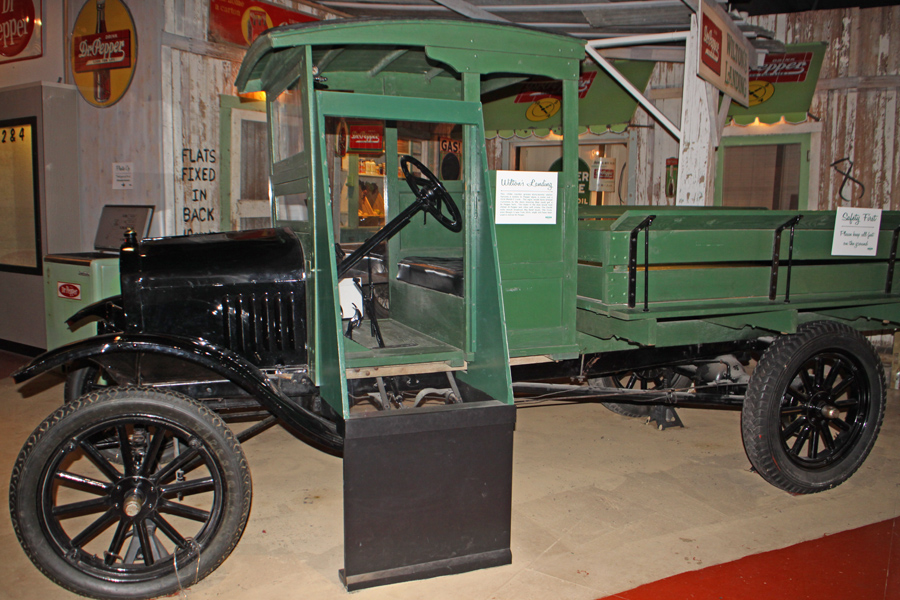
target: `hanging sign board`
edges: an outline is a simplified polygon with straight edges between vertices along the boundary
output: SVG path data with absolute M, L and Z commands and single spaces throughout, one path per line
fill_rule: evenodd
M 729 116 L 733 117 L 737 123 L 744 125 L 750 124 L 758 117 L 762 123 L 770 124 L 780 121 L 783 116 L 786 121 L 792 123 L 805 122 L 815 91 L 825 54 L 827 43 L 787 44 L 785 53 L 768 53 L 761 64 L 751 68 L 749 72 L 749 108 L 743 108 L 733 103 L 729 110 Z
M 832 255 L 865 256 L 876 256 L 882 209 L 868 209 L 847 207 L 837 209 L 836 214 L 832 251 Z
M 697 74 L 744 107 L 749 106 L 749 72 L 751 59 L 755 63 L 755 52 L 740 30 L 736 26 L 730 16 L 714 2 L 701 0 L 699 14 L 699 38 L 700 48 Z
M 496 224 L 556 224 L 558 172 L 497 171 L 496 180 Z
M 561 102 L 563 85 L 558 81 L 527 81 L 511 87 L 515 92 L 483 103 L 484 121 L 489 137 L 496 135 L 496 131 L 512 132 L 535 129 L 541 130 L 561 127 L 562 119 Z M 628 123 L 633 117 L 637 103 L 621 86 L 595 65 L 584 65 L 578 84 L 578 124 L 583 127 L 590 127 L 595 134 L 606 130 L 607 126 Z M 655 63 L 642 61 L 614 61 L 615 68 L 640 90 L 645 88 L 652 74 Z
M 42 0 L 0 0 L 0 64 L 28 59 L 42 57 Z

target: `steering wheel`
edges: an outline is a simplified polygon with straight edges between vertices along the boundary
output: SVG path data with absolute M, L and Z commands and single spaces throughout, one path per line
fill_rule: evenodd
M 400 165 L 404 176 L 409 187 L 421 203 L 422 208 L 432 215 L 438 222 L 449 230 L 456 233 L 462 230 L 462 220 L 459 210 L 450 194 L 436 176 L 418 160 L 411 156 L 405 155 L 400 158 Z M 410 164 L 416 167 L 424 177 L 410 174 L 409 169 Z M 450 216 L 449 218 L 442 212 L 442 205 L 446 207 Z

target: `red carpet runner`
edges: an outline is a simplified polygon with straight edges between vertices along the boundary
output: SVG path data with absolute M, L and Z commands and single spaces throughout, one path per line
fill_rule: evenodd
M 900 517 L 798 544 L 782 549 L 745 557 L 731 562 L 677 575 L 610 596 L 601 600 L 827 600 L 900 600 Z

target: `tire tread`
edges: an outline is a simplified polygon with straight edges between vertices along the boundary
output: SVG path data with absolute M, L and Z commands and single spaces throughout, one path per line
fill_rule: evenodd
M 883 421 L 885 401 L 884 368 L 868 339 L 856 330 L 846 325 L 832 321 L 815 321 L 802 324 L 795 334 L 780 336 L 764 352 L 750 381 L 744 403 L 741 422 L 743 442 L 747 456 L 756 471 L 769 483 L 788 492 L 798 494 L 814 493 L 833 488 L 843 482 L 859 469 L 874 444 Z M 879 396 L 870 399 L 879 405 L 878 416 L 873 426 L 874 430 L 856 463 L 838 480 L 823 486 L 812 486 L 798 483 L 784 473 L 772 452 L 768 451 L 765 441 L 765 420 L 769 406 L 764 399 L 779 394 L 776 388 L 781 371 L 779 367 L 785 365 L 806 344 L 818 337 L 827 335 L 850 336 L 863 344 L 875 359 L 875 368 L 881 383 Z
M 118 600 L 122 598 L 151 598 L 178 591 L 182 586 L 189 586 L 203 579 L 219 567 L 235 548 L 241 537 L 249 517 L 252 498 L 252 483 L 249 466 L 238 439 L 218 414 L 196 400 L 173 391 L 142 387 L 127 386 L 104 389 L 92 392 L 74 401 L 65 403 L 44 420 L 31 434 L 18 454 L 11 476 L 9 497 L 11 520 L 15 534 L 26 555 L 40 572 L 59 586 L 73 593 L 102 600 Z M 240 526 L 234 529 L 230 538 L 225 545 L 225 549 L 214 563 L 201 564 L 199 572 L 194 568 L 179 570 L 176 585 L 172 589 L 155 591 L 149 594 L 142 594 L 130 589 L 122 595 L 91 593 L 84 589 L 72 585 L 56 576 L 44 567 L 39 557 L 24 536 L 18 514 L 19 485 L 28 459 L 40 441 L 59 423 L 77 411 L 101 402 L 115 402 L 115 396 L 147 392 L 148 390 L 174 404 L 183 404 L 217 430 L 225 439 L 228 451 L 239 457 L 239 477 L 242 483 Z

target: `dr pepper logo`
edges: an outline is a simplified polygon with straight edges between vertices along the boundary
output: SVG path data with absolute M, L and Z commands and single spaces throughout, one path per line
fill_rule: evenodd
M 4 57 L 14 57 L 21 53 L 27 46 L 35 30 L 35 10 L 34 3 L 30 0 L 0 0 L 0 54 Z
M 81 300 L 81 286 L 77 284 L 62 282 L 58 282 L 57 285 L 58 296 L 62 298 L 74 300 Z
M 721 75 L 722 33 L 720 28 L 704 16 L 702 23 L 701 54 L 701 61 L 717 75 Z
M 133 78 L 137 61 L 138 40 L 133 19 L 123 0 L 85 0 L 72 29 L 70 56 L 74 81 L 81 95 L 88 103 L 100 108 L 112 106 L 124 96 Z
M 764 64 L 750 69 L 750 79 L 775 83 L 794 82 L 801 82 L 805 81 L 813 56 L 813 52 L 802 52 L 802 53 L 768 54 L 765 59 Z
M 131 64 L 131 36 L 129 30 L 121 30 L 85 36 L 75 39 L 75 47 L 73 68 L 76 73 L 105 69 L 118 68 L 129 68 Z

